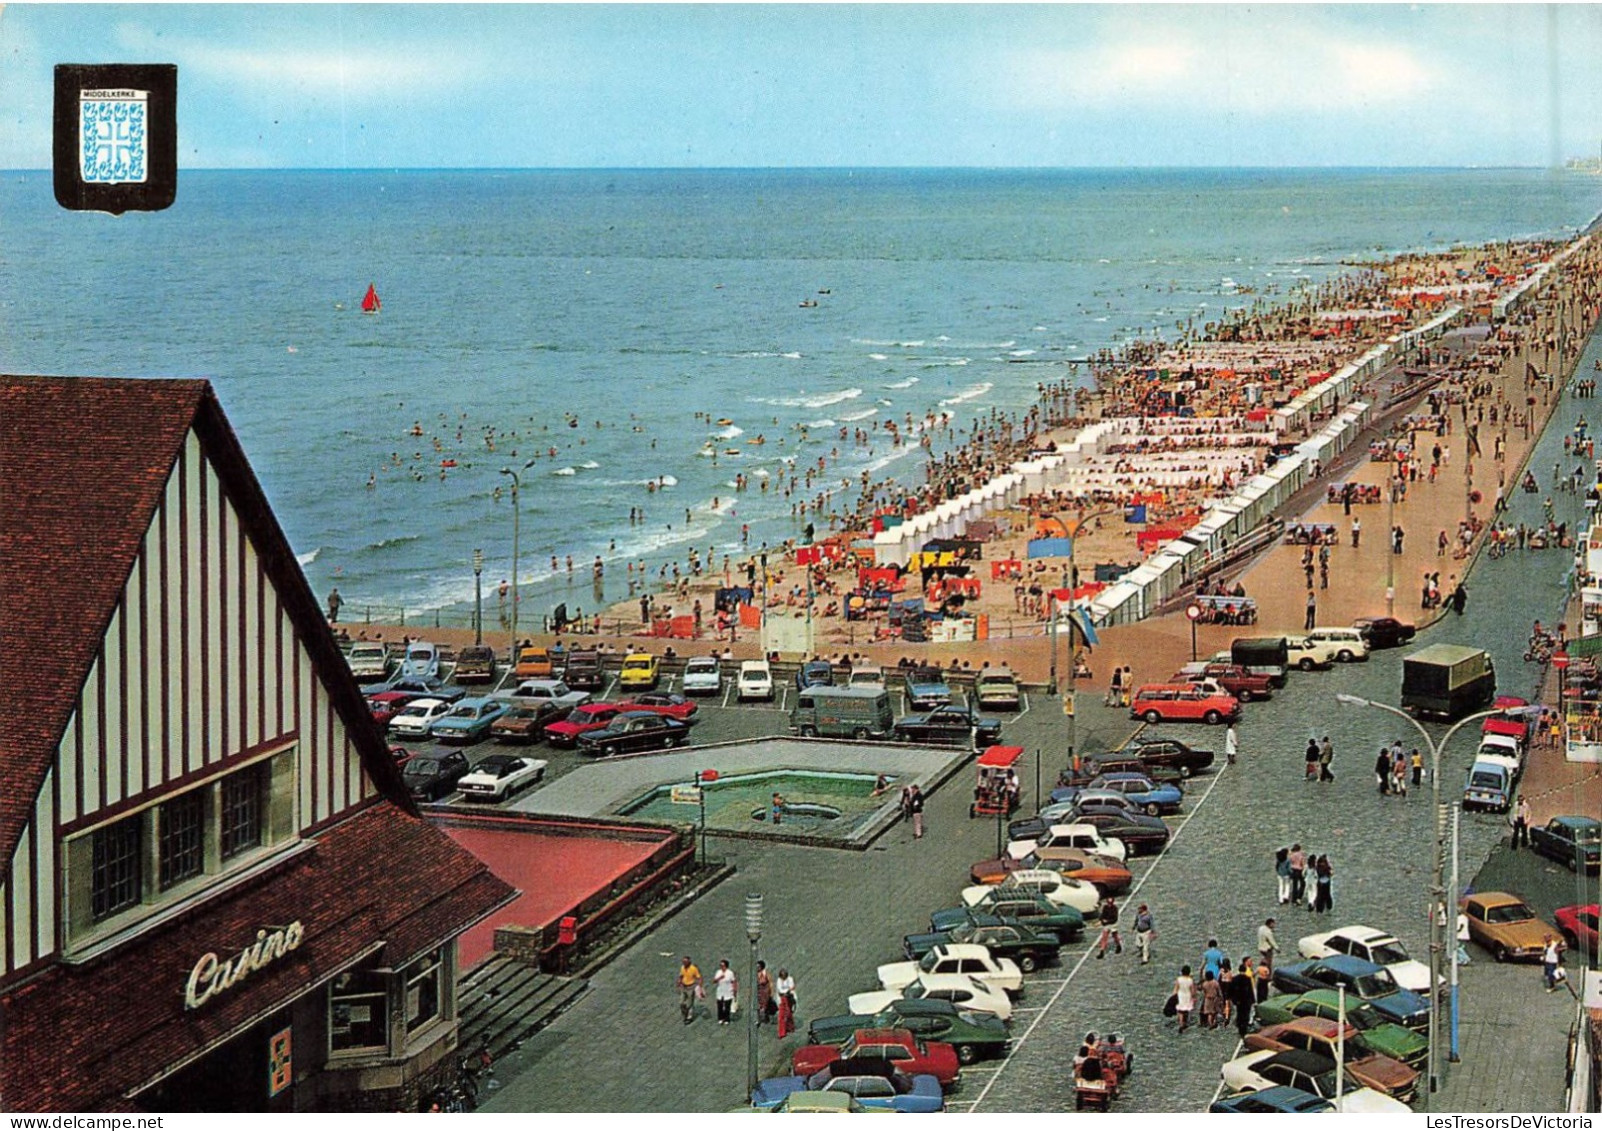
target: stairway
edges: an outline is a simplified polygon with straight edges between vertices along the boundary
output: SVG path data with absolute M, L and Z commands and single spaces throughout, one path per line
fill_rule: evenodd
M 520 1042 L 550 1023 L 570 1006 L 589 988 L 585 979 L 551 974 L 497 953 L 459 981 L 459 1048 L 473 1051 L 486 1044 L 494 1060 L 500 1060 Z

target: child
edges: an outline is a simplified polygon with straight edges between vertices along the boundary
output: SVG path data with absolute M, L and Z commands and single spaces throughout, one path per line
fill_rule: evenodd
M 1205 970 L 1203 974 L 1201 1011 L 1203 1028 L 1210 1029 L 1217 1027 L 1222 1005 L 1222 988 L 1211 970 Z

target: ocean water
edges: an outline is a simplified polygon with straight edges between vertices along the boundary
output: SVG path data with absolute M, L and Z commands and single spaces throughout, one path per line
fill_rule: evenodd
M 606 560 L 606 601 L 624 597 L 625 562 L 682 562 L 689 549 L 738 556 L 746 523 L 752 549 L 799 533 L 790 504 L 862 473 L 918 481 L 924 461 L 916 446 L 840 442 L 838 429 L 953 413 L 937 453 L 978 417 L 1028 408 L 1040 383 L 1070 378 L 1073 360 L 1157 330 L 1167 333 L 1332 275 L 1344 261 L 1514 237 L 1572 234 L 1602 211 L 1602 178 L 1531 171 L 755 171 L 185 172 L 174 208 L 114 218 L 68 213 L 55 206 L 48 172 L 0 176 L 0 369 L 10 373 L 210 377 L 317 593 L 338 585 L 350 611 L 426 613 L 472 600 L 472 550 L 484 549 L 486 605 L 511 569 L 512 509 L 501 467 L 524 465 L 521 528 L 524 623 L 560 603 L 594 609 L 589 562 Z M 791 499 L 758 484 L 823 459 L 823 482 Z M 364 317 L 358 304 L 370 281 L 384 299 L 381 313 Z

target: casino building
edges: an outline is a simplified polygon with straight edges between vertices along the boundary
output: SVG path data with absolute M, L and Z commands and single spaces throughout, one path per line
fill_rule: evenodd
M 11 1111 L 411 1109 L 455 1067 L 457 937 L 516 894 L 477 860 L 418 816 L 243 452 L 207 382 L 0 377 L 0 1012 L 0 1109 Z

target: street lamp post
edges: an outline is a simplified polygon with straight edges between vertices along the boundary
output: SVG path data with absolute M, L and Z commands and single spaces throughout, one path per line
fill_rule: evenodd
M 747 1095 L 755 1092 L 758 1079 L 758 1011 L 755 1006 L 756 968 L 759 942 L 761 937 L 763 924 L 763 894 L 751 893 L 745 897 L 744 914 L 746 929 L 750 945 L 750 1003 L 747 1008 L 748 1047 L 747 1066 Z
M 518 470 L 508 467 L 500 468 L 500 473 L 510 477 L 512 484 L 513 536 L 511 637 L 510 658 L 515 665 L 518 634 L 520 591 L 519 560 L 520 552 L 520 472 L 528 470 L 537 460 L 531 459 Z
M 1430 1106 L 1430 1095 L 1438 1089 L 1439 988 L 1441 952 L 1440 936 L 1442 917 L 1439 910 L 1445 907 L 1443 854 L 1445 834 L 1440 787 L 1440 757 L 1451 738 L 1466 724 L 1497 714 L 1519 715 L 1533 712 L 1539 708 L 1488 709 L 1473 713 L 1454 723 L 1437 742 L 1416 718 L 1397 707 L 1345 693 L 1337 693 L 1336 698 L 1341 704 L 1374 708 L 1402 718 L 1417 730 L 1430 750 L 1431 762 L 1431 794 L 1434 825 L 1434 844 L 1429 910 L 1430 950 L 1428 1084 L 1425 1096 L 1426 1111 Z
M 1067 690 L 1064 701 L 1064 711 L 1068 721 L 1068 737 L 1067 752 L 1071 763 L 1076 749 L 1076 678 L 1075 625 L 1071 615 L 1067 626 L 1068 648 L 1068 663 Z M 1074 594 L 1078 587 L 1078 576 L 1075 549 L 1079 534 L 1089 522 L 1111 513 L 1118 508 L 1104 507 L 1078 519 L 1069 531 L 1068 608 L 1071 614 L 1074 606 Z M 1058 610 L 1052 606 L 1052 629 L 1056 628 Z M 1052 658 L 1055 662 L 1055 640 L 1053 640 Z
M 481 548 L 475 548 L 473 555 L 473 566 L 475 577 L 475 614 L 474 618 L 475 638 L 475 646 L 482 646 L 482 590 L 481 583 L 483 564 L 483 552 Z

